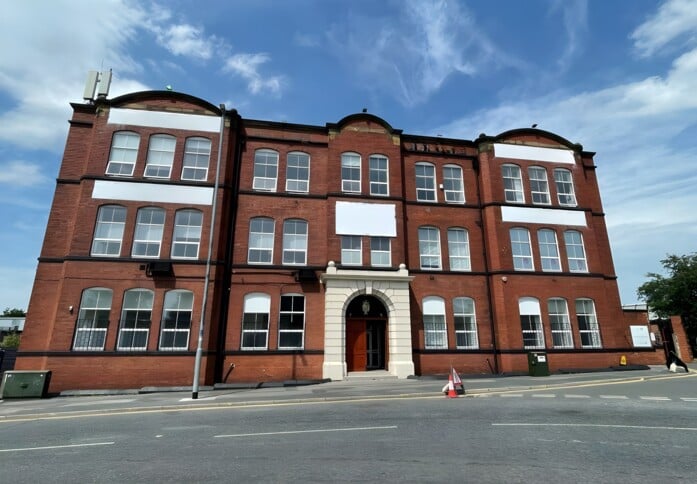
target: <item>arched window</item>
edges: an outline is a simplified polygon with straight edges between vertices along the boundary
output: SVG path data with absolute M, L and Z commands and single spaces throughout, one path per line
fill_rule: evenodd
M 167 351 L 180 350 L 188 350 L 192 319 L 193 301 L 193 292 L 186 290 L 172 290 L 165 293 L 160 335 L 159 349 Z
M 163 209 L 156 207 L 145 207 L 138 210 L 132 250 L 132 257 L 150 257 L 155 258 L 160 256 L 160 251 L 164 227 L 165 213 Z
M 448 234 L 448 247 L 450 270 L 453 271 L 471 271 L 471 266 L 468 233 L 466 229 L 455 227 L 448 228 L 447 236 Z
M 171 258 L 185 258 L 194 259 L 198 258 L 201 238 L 202 221 L 203 215 L 201 211 L 190 209 L 184 209 L 176 212 L 172 243 L 171 254 Z
M 504 164 L 502 167 L 502 174 L 504 185 L 504 197 L 506 202 L 513 203 L 525 203 L 522 181 L 521 171 L 519 166 L 511 164 Z
M 425 349 L 447 349 L 447 331 L 445 319 L 445 304 L 442 298 L 434 296 L 428 296 L 423 299 L 423 317 L 424 331 Z
M 291 192 L 298 192 L 307 193 L 309 190 L 310 166 L 310 157 L 307 153 L 299 152 L 290 152 L 287 156 L 286 179 L 286 191 Z
M 251 293 L 244 296 L 244 311 L 242 325 L 241 349 L 246 350 L 263 350 L 267 349 L 268 343 L 269 318 L 270 308 L 270 296 L 263 293 Z
M 73 350 L 92 351 L 103 351 L 105 344 L 109 322 L 109 317 L 112 301 L 112 290 L 106 288 L 97 287 L 84 290 L 81 299 L 73 345 Z
M 341 156 L 341 177 L 342 183 L 341 188 L 342 192 L 351 193 L 361 193 L 361 156 L 356 153 L 343 153 Z
M 203 181 L 207 181 L 211 150 L 211 142 L 209 139 L 200 137 L 191 137 L 186 140 L 183 160 L 181 180 Z
M 557 193 L 558 201 L 560 205 L 569 206 L 576 206 L 577 202 L 574 189 L 572 174 L 569 170 L 559 168 L 554 170 L 554 176 Z
M 273 259 L 274 231 L 274 219 L 263 217 L 257 217 L 250 220 L 248 252 L 248 262 L 251 264 L 271 264 Z
M 275 192 L 277 187 L 278 165 L 279 156 L 277 152 L 269 149 L 260 149 L 255 151 L 254 164 L 253 190 L 257 190 L 270 191 Z
M 582 233 L 574 230 L 568 230 L 564 232 L 564 237 L 569 268 L 570 272 L 588 272 L 588 269 Z
M 374 154 L 369 157 L 369 170 L 370 194 L 380 196 L 389 196 L 389 185 L 388 160 L 386 156 Z
M 140 137 L 137 133 L 125 131 L 115 132 L 112 141 L 109 159 L 106 171 L 106 175 L 128 176 L 132 176 L 133 174 L 138 152 Z
M 522 329 L 523 345 L 524 349 L 540 349 L 545 347 L 543 330 L 541 320 L 541 314 L 539 301 L 535 298 L 529 297 L 524 297 L 519 299 L 519 311 Z
M 176 142 L 176 138 L 170 135 L 158 134 L 151 137 L 149 142 L 148 155 L 144 175 L 145 177 L 162 178 L 170 178 Z
M 423 226 L 418 229 L 419 242 L 420 264 L 420 269 L 441 270 L 441 256 L 439 230 L 435 227 Z
M 576 314 L 581 341 L 582 348 L 602 348 L 599 327 L 595 310 L 594 301 L 588 298 L 581 298 L 575 300 Z
M 443 186 L 445 201 L 451 203 L 465 203 L 465 197 L 462 172 L 462 167 L 455 165 L 445 165 L 443 168 Z
M 550 205 L 549 187 L 548 184 L 547 172 L 544 167 L 534 166 L 528 167 L 528 172 L 530 183 L 530 188 L 532 203 L 535 204 Z
M 557 241 L 556 232 L 550 229 L 540 229 L 538 232 L 538 242 L 540 253 L 542 271 L 561 271 L 561 266 Z
M 531 247 L 530 236 L 528 229 L 519 227 L 510 228 L 511 249 L 513 260 L 513 265 L 515 270 L 524 271 L 530 271 L 534 270 L 534 266 Z
M 478 349 L 478 339 L 474 300 L 468 297 L 458 297 L 453 300 L 453 304 L 454 324 L 457 348 L 462 349 Z
M 435 167 L 431 163 L 419 162 L 415 166 L 415 171 L 416 195 L 417 201 L 433 202 L 437 201 L 436 194 L 436 188 Z
M 91 251 L 92 256 L 120 257 L 120 255 L 126 217 L 126 208 L 115 205 L 104 205 L 98 209 L 97 218 Z
M 289 219 L 284 221 L 283 230 L 283 254 L 282 256 L 283 264 L 306 265 L 307 259 L 308 225 L 306 221 L 298 219 Z
M 556 348 L 573 348 L 573 340 L 566 299 L 560 298 L 550 298 L 548 301 L 548 310 L 553 347 Z
M 154 295 L 152 291 L 145 289 L 132 289 L 125 292 L 121 316 L 117 346 L 117 350 L 138 351 L 143 351 L 147 349 L 148 338 L 151 325 L 151 320 Z

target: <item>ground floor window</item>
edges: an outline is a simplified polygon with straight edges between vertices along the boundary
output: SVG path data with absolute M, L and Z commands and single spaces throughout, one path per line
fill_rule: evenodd
M 542 329 L 540 306 L 538 299 L 525 297 L 519 299 L 519 309 L 522 331 L 523 345 L 524 349 L 541 349 L 545 347 L 543 330 Z
M 423 303 L 424 344 L 426 349 L 447 349 L 447 334 L 445 318 L 445 304 L 442 298 L 432 296 L 424 298 Z
M 456 346 L 460 349 L 474 349 L 478 348 L 478 342 L 474 302 L 473 298 L 465 297 L 458 297 L 453 300 L 454 323 L 456 339 Z
M 105 346 L 107 331 L 109 323 L 109 317 L 112 301 L 112 290 L 104 288 L 89 288 L 84 291 L 81 300 L 72 350 L 103 351 Z
M 305 300 L 304 296 L 296 294 L 281 295 L 280 304 L 279 322 L 278 349 L 303 349 L 305 317 Z
M 191 328 L 193 301 L 193 293 L 189 291 L 179 290 L 175 290 L 166 292 L 164 304 L 159 346 L 159 350 L 187 350 L 189 345 L 189 340 Z
M 244 311 L 242 325 L 241 349 L 246 350 L 266 350 L 268 346 L 269 315 L 270 309 L 270 296 L 262 293 L 251 293 L 244 296 Z
M 599 329 L 593 300 L 589 299 L 576 299 L 576 311 L 582 348 L 602 348 Z
M 548 308 L 553 347 L 556 348 L 573 348 L 573 341 L 571 327 L 566 300 L 561 298 L 553 298 L 548 300 Z
M 146 289 L 132 289 L 125 292 L 120 324 L 118 341 L 117 346 L 117 350 L 146 350 L 150 331 L 153 302 L 153 292 Z

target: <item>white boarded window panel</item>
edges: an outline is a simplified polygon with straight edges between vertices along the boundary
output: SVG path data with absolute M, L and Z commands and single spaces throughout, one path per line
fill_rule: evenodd
M 502 158 L 537 161 L 544 162 L 574 164 L 575 162 L 573 151 L 569 150 L 528 146 L 523 145 L 503 144 L 496 143 L 494 146 L 494 153 L 496 157 Z
M 112 108 L 109 112 L 108 124 L 116 124 L 186 130 L 212 132 L 218 132 L 220 128 L 220 117 L 179 113 L 174 113 L 133 109 L 128 109 Z
M 359 203 L 353 202 L 339 202 L 336 202 L 336 218 L 335 229 L 337 235 L 381 236 L 384 237 L 396 237 L 396 229 L 395 204 L 389 204 Z
M 560 210 L 540 208 L 514 207 L 505 206 L 501 206 L 502 222 L 532 223 L 556 225 L 577 226 L 587 226 L 585 212 L 569 210 Z
M 162 203 L 173 203 L 191 205 L 212 205 L 213 188 L 205 187 L 193 187 L 157 184 L 97 180 L 94 185 L 92 199 L 123 200 Z

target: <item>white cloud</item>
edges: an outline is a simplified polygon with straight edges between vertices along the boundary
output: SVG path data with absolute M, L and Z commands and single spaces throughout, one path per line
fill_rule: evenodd
M 215 37 L 211 37 L 205 38 L 201 29 L 188 24 L 178 24 L 156 29 L 158 43 L 175 55 L 185 56 L 204 60 L 208 60 L 212 57 L 215 43 L 216 43 Z
M 0 163 L 0 185 L 5 184 L 13 186 L 30 186 L 45 183 L 48 179 L 43 170 L 39 165 L 22 161 L 12 161 L 7 163 Z
M 668 0 L 660 6 L 657 14 L 648 19 L 633 32 L 631 36 L 635 43 L 635 47 L 641 56 L 648 57 L 666 47 L 672 42 L 680 40 L 693 44 L 697 39 L 697 0 Z
M 565 0 L 557 0 L 552 3 L 551 13 L 561 12 L 561 14 L 567 38 L 567 42 L 562 55 L 557 62 L 560 69 L 565 70 L 568 68 L 573 59 L 578 53 L 582 47 L 582 37 L 587 30 L 587 0 L 577 0 L 573 1 Z
M 263 76 L 259 68 L 270 60 L 270 56 L 265 53 L 257 53 L 253 54 L 247 53 L 239 53 L 228 58 L 223 68 L 223 72 L 229 72 L 242 78 L 247 82 L 248 90 L 253 94 L 258 94 L 262 92 L 269 92 L 273 94 L 279 94 L 282 88 L 284 81 L 283 76 Z

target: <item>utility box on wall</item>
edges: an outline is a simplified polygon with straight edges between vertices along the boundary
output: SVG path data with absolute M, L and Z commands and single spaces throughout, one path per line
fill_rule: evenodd
M 543 352 L 533 352 L 528 354 L 529 376 L 548 376 L 550 375 L 547 358 L 547 354 Z
M 51 371 L 8 371 L 3 374 L 2 381 L 0 385 L 0 398 L 42 398 L 46 396 L 50 381 Z

